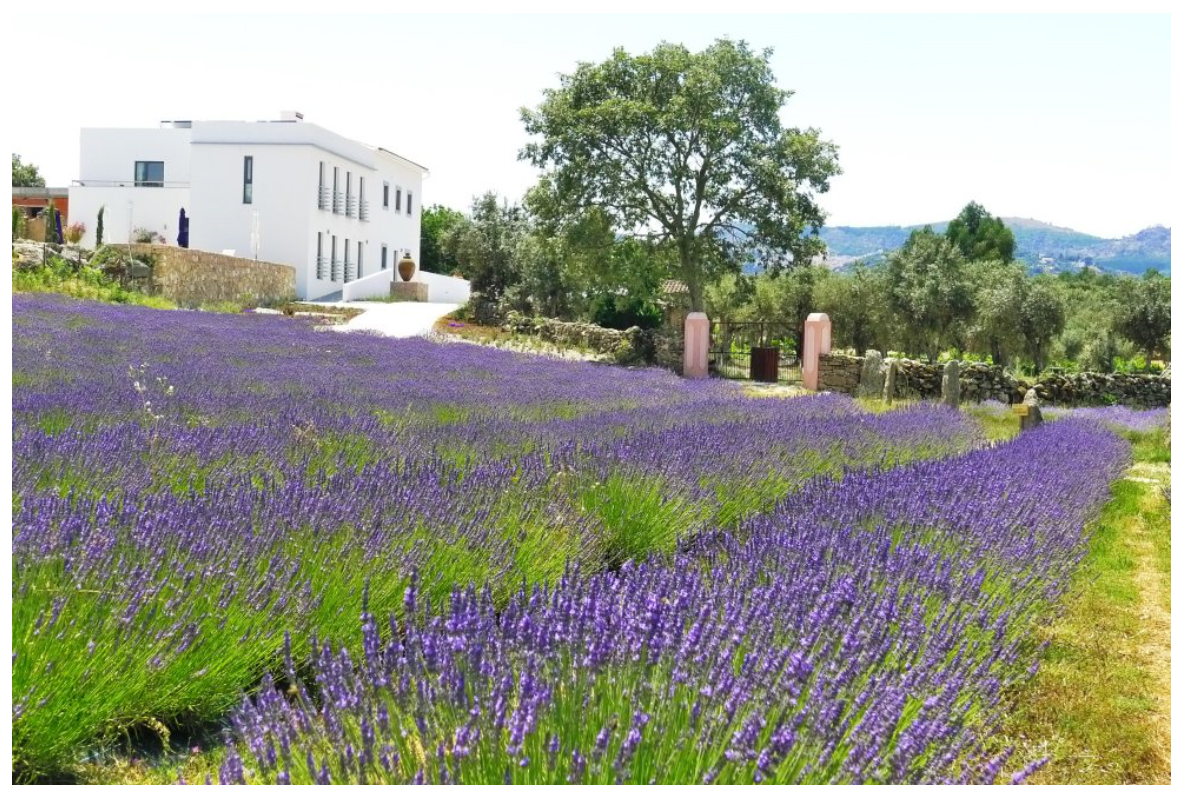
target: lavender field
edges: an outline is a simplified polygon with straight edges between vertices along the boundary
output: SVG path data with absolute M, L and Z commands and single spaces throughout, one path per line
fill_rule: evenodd
M 60 779 L 130 739 L 167 738 L 203 729 L 222 742 L 208 769 L 213 782 L 679 783 L 984 782 L 1023 780 L 1039 762 L 1013 761 L 995 734 L 1013 688 L 1037 672 L 1042 623 L 1053 615 L 1087 548 L 1087 527 L 1129 459 L 1129 444 L 1110 427 L 1155 422 L 1075 412 L 1007 443 L 991 445 L 970 415 L 930 405 L 869 414 L 845 396 L 751 399 L 724 381 L 686 381 L 662 371 L 547 360 L 469 345 L 327 333 L 282 317 L 151 310 L 19 294 L 13 302 L 13 759 L 16 780 Z

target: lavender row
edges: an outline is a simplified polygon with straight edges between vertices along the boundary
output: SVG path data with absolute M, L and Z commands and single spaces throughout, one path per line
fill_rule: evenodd
M 977 428 L 955 412 L 925 407 L 877 416 L 862 412 L 845 396 L 789 402 L 745 399 L 729 386 L 681 381 L 659 372 L 547 361 L 478 348 L 319 333 L 289 320 L 128 309 L 41 297 L 14 301 L 13 732 L 17 771 L 34 776 L 68 766 L 86 746 L 134 725 L 216 720 L 279 662 L 283 630 L 295 632 L 297 660 L 308 656 L 313 631 L 344 642 L 361 640 L 356 624 L 364 581 L 371 578 L 370 610 L 383 616 L 395 610 L 413 572 L 424 599 L 445 600 L 454 585 L 485 584 L 500 604 L 522 583 L 555 583 L 569 566 L 587 575 L 659 552 L 669 557 L 710 523 L 732 526 L 821 474 L 943 456 L 980 445 Z
M 1045 619 L 1086 547 L 1086 526 L 1129 457 L 1128 443 L 1093 423 L 1064 421 L 1048 425 L 1005 445 L 938 462 L 822 480 L 736 532 L 708 536 L 671 563 L 657 559 L 594 576 L 571 570 L 554 586 L 523 589 L 501 608 L 488 591 L 455 590 L 444 608 L 425 607 L 412 584 L 400 620 L 361 613 L 362 644 L 353 650 L 314 642 L 313 682 L 303 685 L 289 659 L 285 691 L 268 683 L 234 713 L 232 750 L 218 773 L 220 782 L 423 783 L 994 782 L 1003 776 L 1022 781 L 1039 763 L 1011 763 L 992 737 L 1006 690 L 1037 669 L 1039 620 Z

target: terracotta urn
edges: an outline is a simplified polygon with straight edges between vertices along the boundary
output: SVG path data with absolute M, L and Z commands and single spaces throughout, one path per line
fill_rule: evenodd
M 397 266 L 399 275 L 404 282 L 409 282 L 415 273 L 416 267 L 415 261 L 411 257 L 408 251 L 399 261 Z

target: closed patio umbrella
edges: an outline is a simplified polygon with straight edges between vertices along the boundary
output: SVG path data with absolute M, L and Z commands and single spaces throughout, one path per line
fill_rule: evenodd
M 187 217 L 185 209 L 181 207 L 179 215 L 178 233 L 177 244 L 183 248 L 188 248 L 189 242 L 189 221 Z

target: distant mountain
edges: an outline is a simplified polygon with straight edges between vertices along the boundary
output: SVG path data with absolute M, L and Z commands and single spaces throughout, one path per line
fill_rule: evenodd
M 1014 233 L 1017 257 L 1035 270 L 1057 271 L 1076 270 L 1084 266 L 1092 266 L 1109 271 L 1121 271 L 1139 274 L 1152 267 L 1169 275 L 1171 260 L 1171 229 L 1157 225 L 1120 239 L 1107 239 L 1031 219 L 1003 217 L 1004 221 Z M 913 231 L 926 225 L 870 227 L 824 227 L 820 233 L 829 250 L 828 262 L 835 267 L 841 267 L 855 260 L 878 261 L 889 252 L 902 246 Z M 948 222 L 938 222 L 930 225 L 936 232 L 944 232 Z

